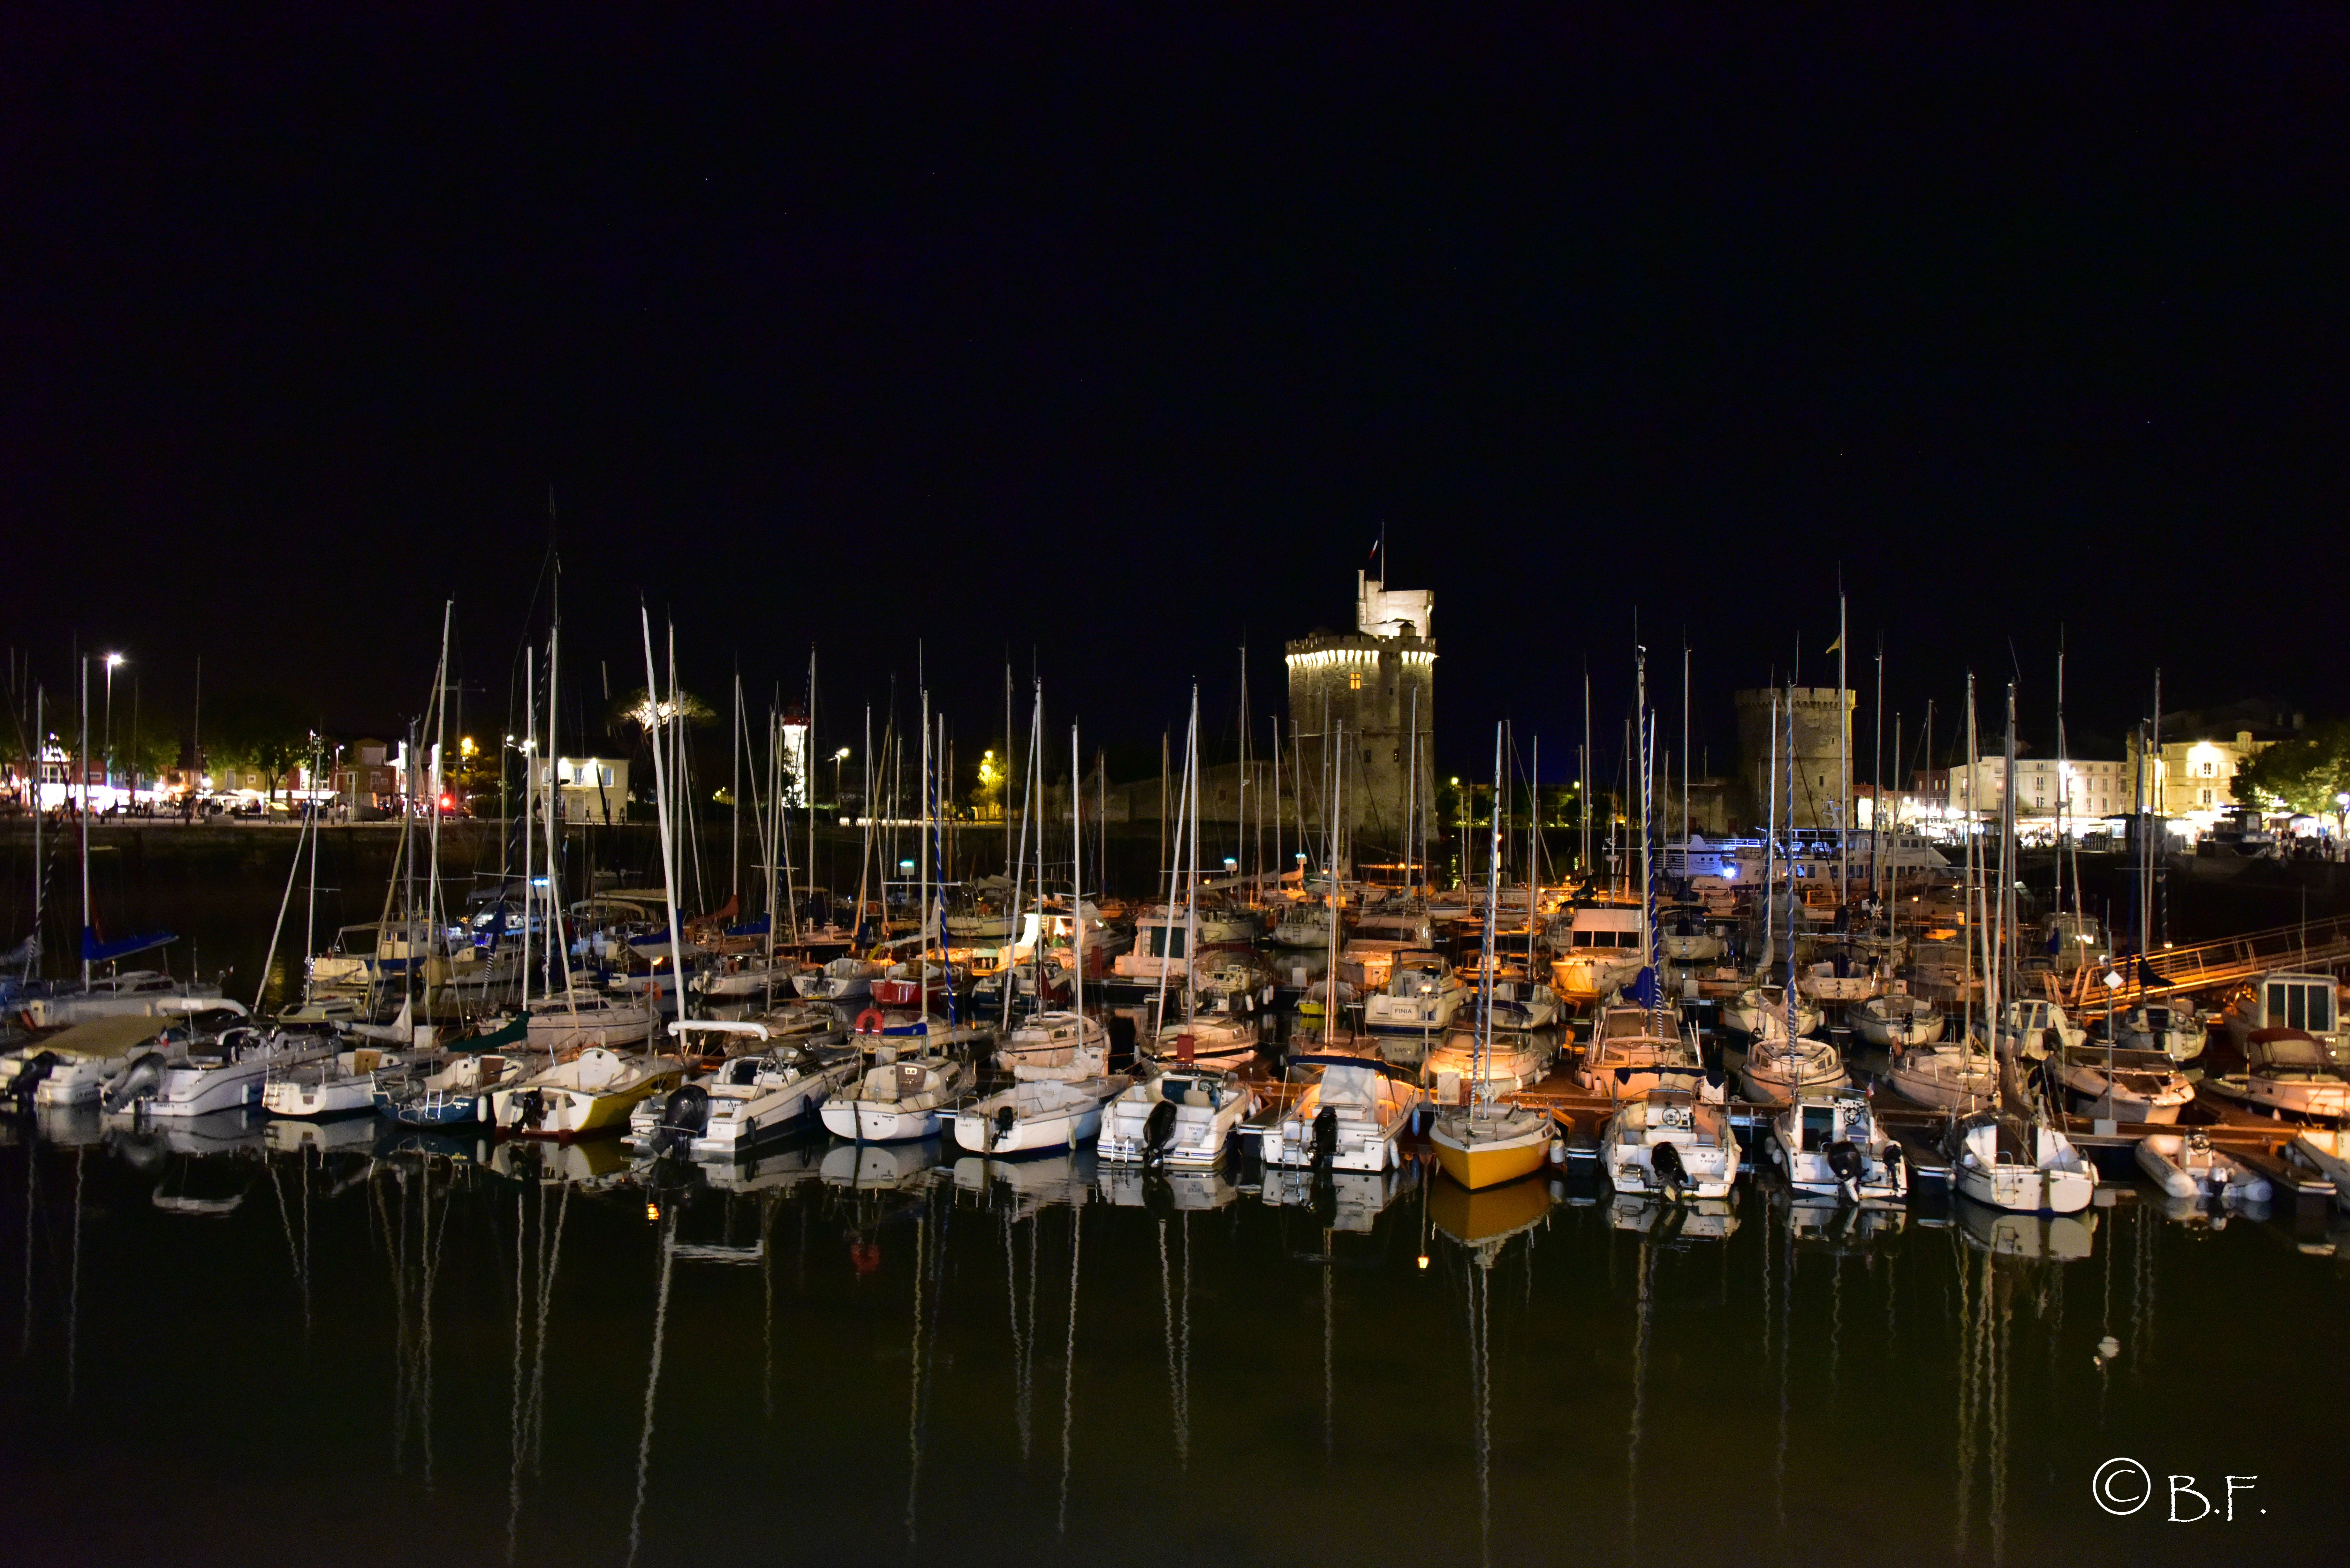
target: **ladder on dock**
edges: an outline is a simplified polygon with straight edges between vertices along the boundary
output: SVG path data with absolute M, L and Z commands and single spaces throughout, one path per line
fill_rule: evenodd
M 2274 971 L 2331 971 L 2350 963 L 2350 917 L 2338 917 L 2312 922 L 2282 926 L 2210 942 L 2163 949 L 2117 970 L 2125 983 L 2117 989 L 2104 985 L 2102 970 L 2085 965 L 2074 976 L 2069 992 L 2052 973 L 2043 978 L 2054 1000 L 2066 1002 L 2081 1017 L 2102 1017 L 2107 1011 L 2183 995 L 2227 990 Z

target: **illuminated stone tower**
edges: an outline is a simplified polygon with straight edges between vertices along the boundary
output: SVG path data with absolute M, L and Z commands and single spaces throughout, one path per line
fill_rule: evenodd
M 1424 823 L 1435 826 L 1428 795 L 1433 771 L 1433 680 L 1432 591 L 1392 589 L 1357 571 L 1357 628 L 1350 633 L 1320 632 L 1286 643 L 1290 713 L 1297 741 L 1295 785 L 1284 780 L 1284 793 L 1302 805 L 1309 829 L 1323 820 L 1323 796 L 1333 764 L 1344 765 L 1344 785 L 1339 797 L 1358 862 L 1392 854 L 1403 846 L 1417 752 L 1417 795 Z M 1332 737 L 1342 737 L 1343 753 L 1329 746 Z

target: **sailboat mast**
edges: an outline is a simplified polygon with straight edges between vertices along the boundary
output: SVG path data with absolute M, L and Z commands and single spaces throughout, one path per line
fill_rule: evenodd
M 816 731 L 816 648 L 811 643 L 808 671 L 807 726 L 805 734 L 800 760 L 807 824 L 807 854 L 806 863 L 810 881 L 812 910 L 816 857 L 816 812 L 814 804 Z M 827 890 L 827 908 L 832 896 Z
M 559 761 L 559 645 L 560 625 L 558 607 L 550 629 L 548 662 L 549 690 L 547 747 L 549 768 L 546 800 L 547 939 L 546 950 L 551 963 L 560 963 L 567 1002 L 576 1012 L 577 1002 L 563 927 L 563 906 L 559 860 L 561 825 Z
M 91 979 L 88 934 L 93 930 L 89 842 L 90 810 L 88 775 L 88 657 L 85 655 L 80 658 L 80 680 L 78 763 L 82 798 L 79 828 L 81 844 L 80 865 L 82 945 L 82 984 L 87 991 Z
M 1503 828 L 1500 806 L 1503 779 L 1503 725 L 1497 722 L 1494 772 L 1494 806 L 1489 833 L 1488 883 L 1481 965 L 1480 1011 L 1472 1068 L 1477 1097 L 1491 1106 L 1492 1094 L 1486 1069 L 1491 1060 L 1491 1038 L 1495 962 L 1495 929 L 1498 918 L 1498 896 L 1503 843 Z
M 1539 734 L 1533 738 L 1530 761 L 1530 812 L 1528 843 L 1527 961 L 1530 985 L 1535 963 L 1535 931 L 1540 888 L 1541 861 L 1539 838 L 1540 824 Z
M 650 633 L 649 612 L 640 606 L 640 620 L 648 677 L 648 691 L 656 734 L 652 752 L 655 770 L 656 814 L 662 863 L 665 910 L 672 960 L 672 972 L 678 982 L 678 1012 L 681 1022 L 687 1016 L 688 993 L 684 982 L 676 889 L 676 873 L 672 829 L 670 777 L 664 756 L 664 737 L 660 734 L 662 707 L 659 677 Z M 658 1019 L 658 991 L 650 997 Z M 675 697 L 673 656 L 671 698 Z
M 1074 719 L 1071 727 L 1071 789 L 1073 861 L 1071 911 L 1073 955 L 1072 981 L 1073 1010 L 1079 1019 L 1079 1039 L 1083 1040 L 1085 942 L 1082 889 L 1082 832 L 1079 725 Z
M 1850 725 L 1848 701 L 1846 600 L 1840 587 L 1839 595 L 1838 674 L 1838 759 L 1839 763 L 1838 835 L 1839 876 L 1837 900 L 1839 908 L 1849 896 L 1851 809 L 1851 771 L 1849 760 Z
M 931 934 L 930 888 L 931 885 L 931 735 L 929 698 L 926 685 L 920 690 L 920 715 L 922 732 L 921 767 L 918 778 L 922 798 L 922 816 L 919 837 L 920 879 L 919 888 L 920 919 L 916 971 L 924 1035 L 928 1033 L 929 1007 L 928 968 Z
M 1201 763 L 1197 682 L 1193 687 L 1187 758 L 1188 799 L 1187 805 L 1190 826 L 1188 881 L 1186 897 L 1184 1015 L 1187 1025 L 1194 1020 L 1196 1009 L 1195 989 L 1198 919 L 1200 812 L 1199 791 Z
M 535 853 L 535 805 L 537 788 L 532 765 L 536 753 L 536 659 L 525 648 L 525 741 L 522 749 L 525 763 L 525 799 L 521 823 L 523 893 L 520 1008 L 526 1016 L 529 1008 L 531 971 L 534 954 L 531 926 L 536 896 L 532 873 Z

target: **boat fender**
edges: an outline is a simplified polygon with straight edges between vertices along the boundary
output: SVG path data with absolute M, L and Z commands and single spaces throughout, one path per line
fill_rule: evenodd
M 1655 1146 L 1650 1157 L 1651 1167 L 1668 1196 L 1677 1202 L 1682 1199 L 1690 1184 L 1689 1174 L 1676 1145 L 1665 1141 Z
M 1335 1160 L 1337 1139 L 1337 1115 L 1335 1107 L 1325 1106 L 1318 1111 L 1313 1124 L 1311 1164 L 1315 1168 L 1327 1168 Z
M 1166 1148 L 1171 1138 L 1177 1120 L 1177 1108 L 1173 1103 L 1162 1099 L 1154 1105 L 1146 1121 L 1143 1154 L 1146 1166 L 1157 1166 L 1164 1163 Z

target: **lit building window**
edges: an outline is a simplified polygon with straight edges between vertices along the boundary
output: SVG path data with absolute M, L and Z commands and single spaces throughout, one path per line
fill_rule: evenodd
M 1350 691 L 1359 691 L 1362 687 L 1362 675 L 1360 670 L 1354 670 L 1349 671 L 1348 686 Z

